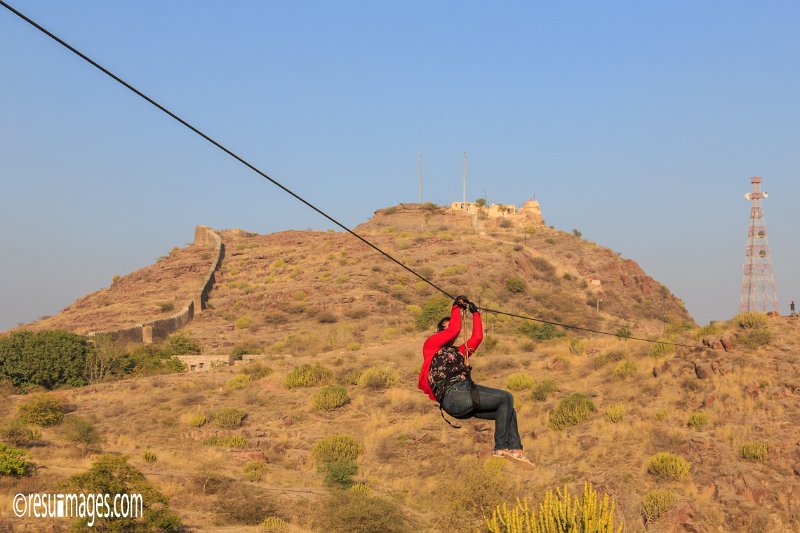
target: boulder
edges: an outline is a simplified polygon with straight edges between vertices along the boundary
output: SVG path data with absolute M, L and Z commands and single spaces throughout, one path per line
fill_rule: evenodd
M 720 342 L 722 345 L 723 349 L 727 352 L 731 351 L 734 347 L 735 341 L 735 336 L 731 333 L 726 333 L 720 336 Z
M 708 379 L 710 373 L 710 369 L 706 364 L 698 362 L 694 362 L 694 367 L 695 373 L 698 379 Z

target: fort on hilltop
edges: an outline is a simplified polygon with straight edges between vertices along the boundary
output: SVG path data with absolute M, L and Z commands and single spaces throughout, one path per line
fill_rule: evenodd
M 468 202 L 451 202 L 449 210 L 453 211 L 460 212 L 478 216 L 484 216 L 488 218 L 504 218 L 542 225 L 544 224 L 544 220 L 542 216 L 539 202 L 532 198 L 519 207 L 513 204 L 489 204 L 484 201 Z

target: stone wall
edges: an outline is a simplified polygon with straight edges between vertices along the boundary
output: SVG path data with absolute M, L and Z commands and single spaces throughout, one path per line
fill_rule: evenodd
M 195 315 L 201 313 L 205 306 L 215 281 L 215 273 L 221 265 L 224 255 L 224 245 L 219 235 L 210 228 L 205 226 L 196 226 L 195 231 L 195 245 L 213 245 L 215 258 L 202 285 L 192 300 L 180 311 L 166 318 L 151 321 L 118 330 L 94 332 L 87 335 L 89 338 L 99 334 L 110 335 L 115 342 L 126 343 L 150 343 L 163 340 L 171 334 L 189 323 Z

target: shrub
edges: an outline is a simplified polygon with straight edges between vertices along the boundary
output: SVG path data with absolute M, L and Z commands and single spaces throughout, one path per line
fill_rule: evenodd
M 624 339 L 628 339 L 632 337 L 632 331 L 626 326 L 622 326 L 617 329 L 615 333 L 616 336 Z
M 665 410 L 660 410 L 655 413 L 655 419 L 659 421 L 663 421 L 667 419 L 669 415 L 669 412 Z
M 421 311 L 416 317 L 415 321 L 417 329 L 421 331 L 426 329 L 438 321 L 445 316 L 449 316 L 452 303 L 452 301 L 446 297 L 442 296 L 437 296 L 427 300 L 423 305 Z
M 346 388 L 336 385 L 329 385 L 316 392 L 313 397 L 313 404 L 316 409 L 322 411 L 332 411 L 346 404 L 350 401 Z
M 202 350 L 201 345 L 187 333 L 183 332 L 179 332 L 173 334 L 168 337 L 161 351 L 164 356 L 185 355 L 193 355 L 200 354 Z
M 17 410 L 17 416 L 20 421 L 24 423 L 38 425 L 44 427 L 54 426 L 62 421 L 64 417 L 63 408 L 60 399 L 44 394 L 37 394 L 30 399 L 19 406 Z
M 0 338 L 0 379 L 8 379 L 16 386 L 31 384 L 51 389 L 60 385 L 79 386 L 87 384 L 86 369 L 87 356 L 92 349 L 83 337 L 66 331 L 50 330 L 37 332 L 25 331 L 17 331 Z
M 679 480 L 685 478 L 689 473 L 691 466 L 689 462 L 681 456 L 668 452 L 659 452 L 651 457 L 648 466 L 648 472 L 653 474 L 662 479 Z
M 762 329 L 768 327 L 768 318 L 766 314 L 754 311 L 747 312 L 741 313 L 732 319 L 738 327 L 744 329 Z
M 286 377 L 284 383 L 286 387 L 290 389 L 297 388 L 305 388 L 329 383 L 332 379 L 332 372 L 328 369 L 318 364 L 313 365 L 307 364 L 303 364 L 290 372 Z
M 445 478 L 443 483 L 440 482 L 440 492 L 437 499 L 445 517 L 449 518 L 449 523 L 442 524 L 441 531 L 475 531 L 482 520 L 495 507 L 511 494 L 511 486 L 504 475 L 504 462 L 494 457 L 486 461 L 468 461 L 457 465 L 452 476 Z
M 701 412 L 695 412 L 690 415 L 687 423 L 689 427 L 699 430 L 704 428 L 708 424 L 709 418 L 707 413 Z
M 258 354 L 262 354 L 264 349 L 260 346 L 253 344 L 239 344 L 232 350 L 231 355 L 237 360 L 241 360 L 243 355 Z
M 747 348 L 756 348 L 770 343 L 772 339 L 772 332 L 768 329 L 748 329 L 745 333 L 738 335 L 736 339 L 739 344 Z
M 289 524 L 283 519 L 279 517 L 275 516 L 269 516 L 262 522 L 261 527 L 262 530 L 267 533 L 280 533 L 285 532 L 289 530 Z
M 257 362 L 254 362 L 247 365 L 242 368 L 242 372 L 247 375 L 251 376 L 251 381 L 256 381 L 268 376 L 273 373 L 273 369 L 261 363 Z
M 741 457 L 748 460 L 764 463 L 768 454 L 768 446 L 766 442 L 762 441 L 748 441 L 743 444 L 740 449 L 740 453 Z
M 565 333 L 552 324 L 538 324 L 531 322 L 524 322 L 519 328 L 519 332 L 527 336 L 536 341 L 544 341 L 565 336 Z
M 585 352 L 586 348 L 585 343 L 581 340 L 577 338 L 570 339 L 569 350 L 573 355 L 581 355 Z
M 408 531 L 402 516 L 393 504 L 385 500 L 355 491 L 334 491 L 320 510 L 319 520 L 322 531 L 358 533 L 372 533 L 376 532 L 389 533 L 402 533 Z
M 530 396 L 532 400 L 542 402 L 547 400 L 550 395 L 558 390 L 558 387 L 555 381 L 551 379 L 544 379 L 533 386 Z
M 235 484 L 230 486 L 217 496 L 217 501 L 214 507 L 215 512 L 226 522 L 235 524 L 254 525 L 260 524 L 270 516 L 276 516 L 279 510 L 271 496 L 260 490 L 255 486 L 248 484 Z
M 93 463 L 89 470 L 71 477 L 63 483 L 61 489 L 65 492 L 80 492 L 92 494 L 110 494 L 112 501 L 116 494 L 142 494 L 142 512 L 137 518 L 105 517 L 94 515 L 88 520 L 94 520 L 93 529 L 97 531 L 177 532 L 183 530 L 179 518 L 170 511 L 167 498 L 155 487 L 151 485 L 140 471 L 128 464 L 128 460 L 125 456 L 101 455 Z M 73 529 L 83 531 L 91 530 L 86 519 L 81 519 Z
M 525 281 L 518 277 L 513 276 L 506 279 L 506 289 L 510 292 L 515 294 L 524 293 L 527 287 Z
M 35 429 L 27 427 L 25 424 L 18 420 L 15 420 L 0 428 L 0 439 L 14 446 L 30 447 L 41 437 L 41 433 Z
M 665 337 L 650 346 L 648 353 L 649 356 L 656 358 L 662 357 L 670 355 L 674 353 L 676 346 L 667 343 L 671 343 L 675 341 L 674 337 Z
M 649 492 L 643 497 L 642 504 L 642 514 L 646 523 L 648 524 L 657 520 L 670 510 L 672 509 L 676 501 L 676 496 L 672 491 L 665 489 L 656 489 Z
M 560 430 L 577 424 L 589 418 L 596 408 L 591 399 L 585 395 L 580 393 L 572 393 L 561 400 L 558 407 L 550 414 L 549 424 L 553 429 Z
M 600 499 L 590 483 L 585 482 L 582 498 L 570 493 L 565 485 L 564 489 L 548 490 L 538 508 L 531 508 L 527 500 L 521 501 L 517 499 L 516 505 L 510 510 L 505 503 L 495 508 L 490 519 L 486 519 L 487 530 L 491 533 L 520 533 L 525 532 L 548 533 L 573 532 L 578 533 L 621 533 L 623 524 L 618 525 L 614 516 L 616 502 L 606 494 Z
M 246 388 L 251 382 L 252 378 L 250 374 L 238 374 L 232 378 L 226 383 L 226 387 L 238 390 Z
M 246 416 L 246 412 L 235 408 L 221 408 L 212 413 L 212 421 L 219 427 L 225 429 L 232 429 L 241 426 L 242 423 Z
M 248 316 L 242 316 L 235 321 L 235 328 L 238 329 L 246 329 L 250 327 L 252 323 L 252 319 Z
M 352 476 L 356 474 L 358 470 L 357 463 L 349 458 L 321 464 L 321 470 L 325 473 L 324 480 L 327 485 L 333 487 L 348 488 L 352 486 L 354 482 Z
M 455 264 L 457 265 L 452 265 L 444 268 L 441 272 L 441 277 L 449 277 L 463 274 L 467 272 L 468 268 L 467 264 Z
M 250 481 L 260 481 L 268 469 L 268 465 L 263 461 L 250 461 L 245 464 L 244 469 L 244 474 L 246 479 Z
M 339 372 L 337 375 L 336 381 L 341 385 L 357 385 L 360 377 L 362 373 L 362 370 L 351 368 L 345 369 Z
M 399 373 L 395 370 L 387 367 L 370 367 L 362 373 L 358 380 L 358 387 L 374 390 L 385 389 L 396 385 L 400 383 Z
M 614 423 L 619 422 L 623 417 L 626 411 L 625 405 L 621 403 L 617 403 L 609 406 L 605 409 L 604 416 L 605 420 L 609 422 Z
M 84 454 L 88 452 L 89 448 L 100 443 L 102 440 L 93 422 L 87 418 L 71 415 L 65 419 L 62 429 L 63 437 L 69 442 L 82 447 Z
M 190 426 L 197 427 L 201 427 L 205 425 L 208 420 L 206 416 L 200 409 L 182 414 L 179 421 Z
M 229 435 L 225 436 L 211 436 L 206 438 L 202 441 L 204 445 L 236 448 L 236 447 L 240 448 L 247 447 L 248 443 L 247 439 L 241 435 Z
M 0 475 L 19 477 L 26 475 L 33 469 L 33 464 L 27 461 L 28 453 L 23 450 L 8 446 L 5 444 L 0 443 Z
M 317 315 L 317 319 L 319 323 L 326 324 L 332 324 L 338 322 L 338 317 L 334 314 L 327 311 L 323 311 Z
M 151 464 L 157 462 L 157 456 L 154 452 L 150 451 L 145 451 L 142 456 L 143 459 L 146 463 Z
M 169 312 L 174 310 L 174 303 L 172 302 L 162 302 L 158 304 L 158 305 L 161 312 Z
M 625 360 L 621 361 L 615 366 L 614 370 L 614 374 L 618 377 L 622 379 L 627 379 L 636 373 L 638 369 L 636 362 L 630 359 Z
M 511 375 L 508 379 L 507 384 L 507 388 L 514 391 L 523 390 L 529 389 L 533 387 L 534 383 L 533 378 L 526 374 L 522 373 L 516 373 Z
M 318 463 L 329 463 L 342 460 L 355 460 L 363 450 L 363 446 L 352 437 L 345 434 L 332 434 L 318 441 L 312 449 L 312 455 Z

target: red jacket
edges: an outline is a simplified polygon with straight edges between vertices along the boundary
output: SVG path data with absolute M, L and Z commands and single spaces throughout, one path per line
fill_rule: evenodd
M 428 383 L 428 374 L 432 358 L 443 346 L 457 338 L 461 329 L 461 317 L 460 308 L 454 305 L 451 311 L 451 317 L 447 328 L 430 336 L 423 345 L 423 362 L 418 381 L 418 388 L 427 394 L 432 400 L 437 401 Z M 466 344 L 459 345 L 457 349 L 468 357 L 477 349 L 482 340 L 482 325 L 479 311 L 473 315 L 473 329 L 471 337 Z

